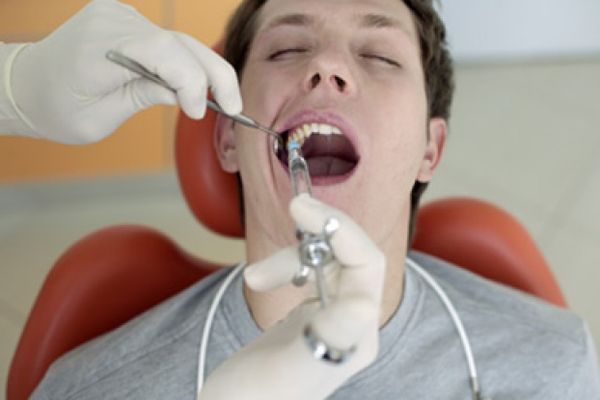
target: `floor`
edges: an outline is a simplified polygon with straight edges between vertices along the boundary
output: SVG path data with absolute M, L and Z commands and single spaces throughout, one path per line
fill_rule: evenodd
M 584 317 L 590 326 L 596 342 L 600 344 L 600 290 L 600 206 L 600 134 L 596 120 L 600 110 L 597 94 L 600 90 L 599 60 L 541 65 L 464 66 L 458 69 L 458 85 L 450 135 L 444 160 L 427 194 L 427 199 L 457 195 L 467 195 L 487 199 L 507 209 L 523 222 L 547 256 L 572 309 Z M 0 384 L 4 388 L 9 363 L 28 312 L 51 264 L 74 241 L 95 229 L 117 223 L 141 223 L 158 228 L 172 237 L 187 250 L 224 263 L 232 263 L 244 256 L 243 242 L 218 238 L 202 229 L 194 220 L 184 204 L 173 172 L 152 175 L 97 179 L 85 182 L 60 182 L 0 185 Z

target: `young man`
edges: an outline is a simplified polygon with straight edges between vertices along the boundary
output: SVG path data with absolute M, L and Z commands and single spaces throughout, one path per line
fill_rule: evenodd
M 464 351 L 451 318 L 427 280 L 419 272 L 419 266 L 429 273 L 450 297 L 469 333 L 483 394 L 495 398 L 546 399 L 600 399 L 600 388 L 594 348 L 583 322 L 573 315 L 419 253 L 407 256 L 411 221 L 423 185 L 431 179 L 444 148 L 452 87 L 451 63 L 444 47 L 444 29 L 429 1 L 421 0 L 249 0 L 242 3 L 229 28 L 225 54 L 238 72 L 246 113 L 285 135 L 307 135 L 305 154 L 312 170 L 314 199 L 304 195 L 293 198 L 284 155 L 273 153 L 271 140 L 221 118 L 214 138 L 223 169 L 241 175 L 244 198 L 248 265 L 242 274 L 232 275 L 231 270 L 219 272 L 122 327 L 66 355 L 53 366 L 33 397 L 41 399 L 191 398 L 195 395 L 199 349 L 206 319 L 212 320 L 206 355 L 206 379 L 200 399 L 320 399 L 409 398 L 463 399 L 472 397 Z M 316 305 L 314 283 L 298 288 L 290 283 L 299 268 L 295 226 L 318 234 L 332 217 L 340 224 L 330 237 L 337 260 L 327 268 L 327 280 L 333 299 L 325 310 Z M 217 305 L 214 320 L 207 313 L 211 304 Z

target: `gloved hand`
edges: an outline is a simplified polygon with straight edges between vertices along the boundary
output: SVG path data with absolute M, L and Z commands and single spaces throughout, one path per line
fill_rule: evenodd
M 378 329 L 385 268 L 385 258 L 383 254 L 357 224 L 344 213 L 304 194 L 294 198 L 290 205 L 291 215 L 301 229 L 320 234 L 328 217 L 335 217 L 341 224 L 330 240 L 338 261 L 327 267 L 329 292 L 333 294 L 330 304 L 323 310 L 317 302 L 307 302 L 297 307 L 283 320 L 263 333 L 258 339 L 251 343 L 220 365 L 207 379 L 199 398 L 203 400 L 239 399 L 254 400 L 288 400 L 323 399 L 331 394 L 353 375 L 373 362 L 378 352 Z M 299 266 L 297 247 L 293 246 L 282 250 L 261 262 L 248 266 L 244 272 L 247 283 L 254 290 L 265 291 L 289 284 Z M 329 346 L 343 350 L 356 346 L 356 350 L 345 363 L 335 364 L 313 357 L 302 333 L 308 323 L 316 335 Z
M 236 114 L 241 112 L 242 104 L 236 75 L 232 66 L 213 51 L 186 34 L 164 30 L 150 22 L 132 7 L 113 0 L 94 0 L 44 40 L 27 46 L 21 50 L 14 60 L 10 82 L 15 102 L 28 121 L 29 129 L 22 133 L 65 143 L 89 143 L 102 140 L 136 112 L 156 104 L 180 104 L 185 113 L 196 120 L 205 114 L 207 87 L 211 87 L 216 100 L 227 113 Z M 176 95 L 154 83 L 139 77 L 126 69 L 107 60 L 105 54 L 110 49 L 114 49 L 137 61 L 162 78 L 177 91 Z

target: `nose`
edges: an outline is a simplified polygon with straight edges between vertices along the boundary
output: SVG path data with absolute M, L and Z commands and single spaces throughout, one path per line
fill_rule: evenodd
M 307 92 L 324 91 L 341 95 L 348 95 L 352 93 L 354 88 L 349 65 L 339 53 L 335 54 L 330 53 L 317 55 L 308 66 L 304 82 L 304 87 Z
M 316 72 L 312 74 L 309 80 L 307 87 L 309 90 L 313 90 L 323 83 L 323 85 L 328 85 L 336 91 L 340 93 L 346 93 L 348 86 L 347 80 L 337 74 L 333 74 L 327 77 L 327 82 L 323 82 L 322 73 L 320 72 Z

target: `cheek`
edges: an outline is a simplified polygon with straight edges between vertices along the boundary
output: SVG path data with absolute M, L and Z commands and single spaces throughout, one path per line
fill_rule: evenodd
M 427 118 L 427 102 L 424 84 L 415 74 L 401 73 L 394 79 L 383 80 L 377 83 L 376 89 L 377 93 L 371 96 L 377 98 L 380 106 L 390 112 L 389 116 L 402 116 L 402 120 L 418 120 L 420 123 Z
M 421 100 L 419 95 L 409 91 L 398 91 L 382 95 L 378 102 L 379 130 L 382 134 L 380 145 L 388 146 L 394 153 L 400 151 L 399 155 L 407 151 L 412 151 L 423 150 L 426 143 L 427 135 L 427 108 L 425 105 L 425 99 Z
M 393 107 L 388 104 L 382 106 L 382 112 L 380 119 L 380 127 L 381 137 L 375 139 L 377 143 L 373 143 L 375 160 L 379 159 L 384 175 L 396 182 L 405 181 L 411 184 L 416 178 L 425 153 L 427 139 L 426 108 L 417 106 L 411 100 L 394 98 L 391 102 Z
M 244 109 L 246 113 L 264 123 L 270 123 L 281 106 L 291 94 L 293 86 L 291 84 L 294 80 L 289 76 L 284 76 L 280 73 L 272 73 L 262 65 L 249 64 L 244 72 L 241 83 L 241 92 L 244 103 Z

